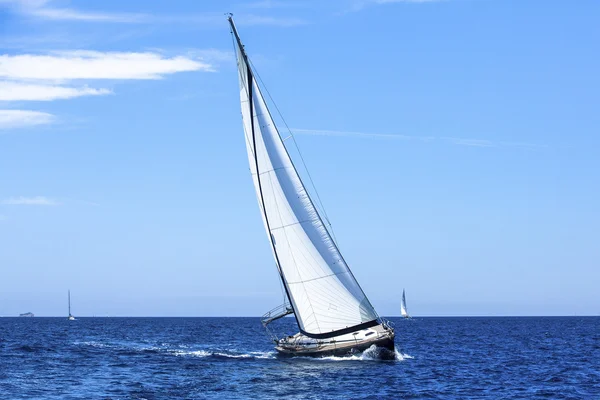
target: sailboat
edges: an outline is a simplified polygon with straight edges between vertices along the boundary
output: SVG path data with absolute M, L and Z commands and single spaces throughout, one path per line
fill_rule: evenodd
M 296 169 L 271 115 L 230 13 L 228 19 L 231 28 L 237 61 L 243 126 L 251 173 L 263 221 L 287 301 L 263 316 L 262 323 L 270 334 L 269 324 L 288 315 L 294 315 L 299 329 L 297 334 L 280 338 L 272 333 L 276 351 L 283 355 L 304 356 L 342 355 L 362 351 L 374 345 L 394 350 L 394 330 L 385 319 L 380 318 L 352 273 L 315 206 Z
M 70 321 L 75 320 L 75 318 L 71 313 L 71 305 L 70 290 L 68 290 L 68 320 Z
M 403 289 L 401 304 L 401 316 L 405 318 L 411 318 L 407 311 L 406 302 L 405 290 Z

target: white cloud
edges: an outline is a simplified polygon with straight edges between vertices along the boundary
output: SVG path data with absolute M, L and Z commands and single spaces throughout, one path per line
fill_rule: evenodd
M 218 12 L 212 12 L 175 15 L 156 15 L 141 13 L 117 13 L 80 10 L 72 8 L 59 7 L 53 6 L 54 1 L 48 0 L 0 0 L 0 4 L 6 3 L 12 6 L 13 10 L 23 15 L 47 20 L 93 22 L 137 24 L 176 23 L 199 24 L 222 28 L 224 21 L 223 13 Z M 249 15 L 237 15 L 240 25 L 265 25 L 287 27 L 305 24 L 305 21 L 295 18 L 261 16 Z M 249 4 L 243 6 L 251 8 L 261 8 L 265 9 L 288 6 L 299 3 L 267 0 Z
M 85 96 L 111 95 L 112 91 L 107 89 L 68 85 L 70 81 L 93 80 L 129 80 L 160 79 L 169 74 L 188 71 L 213 71 L 213 65 L 202 61 L 200 55 L 168 57 L 156 52 L 101 52 L 99 51 L 73 51 L 53 52 L 45 54 L 0 55 L 0 101 L 47 101 Z M 215 59 L 220 54 L 215 50 L 210 50 L 207 54 Z M 10 117 L 15 118 L 14 112 Z
M 56 119 L 53 115 L 48 113 L 36 111 L 22 110 L 0 110 L 0 129 L 8 129 L 34 126 L 52 123 Z
M 181 56 L 169 58 L 156 53 L 77 51 L 72 51 L 45 55 L 26 54 L 20 55 L 0 55 L 0 78 L 24 80 L 65 80 L 88 79 L 159 79 L 164 75 L 187 71 L 212 71 L 211 65 L 200 61 Z
M 148 19 L 148 16 L 144 14 L 122 13 L 109 13 L 83 12 L 67 8 L 33 8 L 27 13 L 33 16 L 40 17 L 47 19 L 58 20 L 70 20 L 94 22 L 105 22 L 128 23 L 141 23 Z
M 35 17 L 53 20 L 68 20 L 92 22 L 139 23 L 145 21 L 149 17 L 145 14 L 129 13 L 86 12 L 70 8 L 52 7 L 50 0 L 0 0 L 0 3 L 10 4 L 13 9 L 19 13 Z
M 0 101 L 46 101 L 92 95 L 104 95 L 112 93 L 109 89 L 97 89 L 85 87 L 79 88 L 51 85 L 45 85 L 6 81 L 0 81 Z
M 49 206 L 53 206 L 60 205 L 60 203 L 52 199 L 43 196 L 27 197 L 19 196 L 21 197 L 14 197 L 4 200 L 2 204 L 13 205 L 34 205 Z

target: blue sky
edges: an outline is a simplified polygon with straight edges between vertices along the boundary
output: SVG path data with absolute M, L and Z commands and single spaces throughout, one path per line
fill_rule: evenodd
M 250 180 L 244 144 L 232 43 L 224 13 L 232 11 L 248 53 L 296 137 L 348 263 L 381 315 L 398 315 L 402 287 L 406 288 L 409 311 L 416 315 L 600 315 L 600 245 L 600 168 L 598 128 L 600 124 L 600 3 L 594 0 L 568 1 L 475 0 L 417 1 L 127 1 L 0 0 L 0 316 L 30 311 L 40 315 L 66 315 L 66 289 L 72 289 L 74 315 L 203 316 L 256 316 L 281 303 L 282 293 Z

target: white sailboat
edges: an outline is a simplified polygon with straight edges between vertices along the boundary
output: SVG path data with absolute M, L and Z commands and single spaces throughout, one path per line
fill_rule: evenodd
M 68 290 L 68 320 L 70 321 L 75 320 L 75 318 L 71 313 L 71 303 L 70 294 L 70 290 Z
M 401 316 L 405 318 L 411 318 L 407 311 L 406 302 L 405 290 L 403 289 L 401 304 Z
M 394 350 L 394 330 L 378 315 L 353 275 L 331 236 L 296 170 L 270 113 L 233 21 L 231 14 L 228 18 L 234 38 L 239 76 L 242 117 L 250 168 L 263 221 L 288 302 L 264 315 L 262 321 L 267 330 L 270 323 L 289 314 L 294 314 L 300 333 L 282 338 L 273 337 L 278 353 L 289 355 L 337 355 L 364 350 L 374 345 Z

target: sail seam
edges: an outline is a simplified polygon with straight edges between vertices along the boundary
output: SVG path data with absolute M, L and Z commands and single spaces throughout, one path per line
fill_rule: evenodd
M 290 167 L 279 167 L 277 168 L 273 168 L 273 169 L 261 172 L 258 175 L 263 175 L 268 173 L 273 172 L 278 170 L 291 169 Z M 257 175 L 257 174 L 256 173 L 252 173 L 252 175 Z
M 275 227 L 270 230 L 272 231 L 278 230 L 282 229 L 296 225 L 301 224 L 308 222 L 312 222 L 317 220 L 315 219 L 311 219 L 307 220 L 299 221 L 293 223 L 287 224 L 279 227 Z
M 288 281 L 288 284 L 292 284 L 305 283 L 318 280 L 321 279 L 339 275 L 342 274 L 346 274 L 349 272 L 345 271 L 341 271 L 339 272 L 330 274 L 323 276 L 301 281 L 293 282 Z

